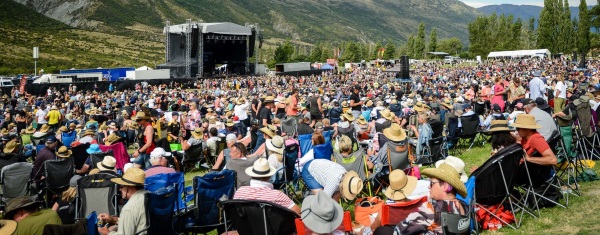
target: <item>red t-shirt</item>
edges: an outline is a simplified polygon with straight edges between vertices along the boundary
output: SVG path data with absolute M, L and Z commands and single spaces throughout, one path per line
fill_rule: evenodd
M 542 135 L 537 132 L 527 139 L 523 139 L 521 140 L 521 144 L 528 155 L 533 157 L 532 154 L 536 151 L 540 154 L 541 154 L 550 148 L 550 147 Z

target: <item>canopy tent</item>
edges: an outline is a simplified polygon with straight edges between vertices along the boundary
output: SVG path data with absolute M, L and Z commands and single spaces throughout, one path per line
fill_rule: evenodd
M 251 35 L 252 33 L 250 27 L 247 27 L 228 22 L 212 23 L 198 23 L 196 22 L 189 25 L 187 24 L 183 24 L 167 26 L 169 29 L 169 33 L 186 33 L 189 26 L 193 28 L 200 28 L 203 34 L 212 33 L 216 34 L 237 35 Z M 166 26 L 163 32 L 166 33 Z
M 547 57 L 551 55 L 550 51 L 547 49 L 538 49 L 536 50 L 528 50 L 508 51 L 502 51 L 492 52 L 486 57 L 490 58 L 507 57 L 516 58 L 529 56 L 530 57 Z
M 333 70 L 334 68 L 334 67 L 328 64 L 326 64 L 322 66 L 321 69 L 324 70 Z
M 401 67 L 400 66 L 397 66 L 390 68 L 382 70 L 385 72 L 395 72 L 397 73 L 401 71 Z

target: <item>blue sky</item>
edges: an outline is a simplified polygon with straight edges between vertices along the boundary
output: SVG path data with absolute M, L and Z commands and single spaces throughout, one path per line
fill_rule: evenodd
M 468 5 L 476 8 L 487 5 L 509 4 L 522 5 L 530 5 L 543 6 L 543 0 L 459 0 L 461 1 Z M 569 0 L 570 7 L 571 6 L 578 6 L 580 1 L 581 0 Z M 587 5 L 594 5 L 598 2 L 594 0 L 586 0 Z

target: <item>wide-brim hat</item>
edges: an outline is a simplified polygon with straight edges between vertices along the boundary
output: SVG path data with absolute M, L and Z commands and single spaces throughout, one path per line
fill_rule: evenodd
M 368 123 L 364 117 L 365 116 L 360 115 L 358 119 L 357 118 L 357 123 L 361 125 L 366 125 Z
M 67 132 L 68 130 L 69 129 L 65 126 L 61 126 L 59 129 L 59 131 L 63 132 Z
M 17 222 L 16 222 L 12 220 L 0 220 L 0 234 L 5 234 L 9 235 L 14 233 L 16 230 L 17 226 Z
M 136 121 L 141 120 L 150 120 L 150 116 L 148 116 L 143 112 L 137 112 L 135 118 Z
M 354 116 L 353 115 L 350 111 L 346 112 L 341 115 L 347 120 L 351 122 L 355 120 Z
M 11 153 L 16 149 L 17 145 L 17 144 L 16 140 L 12 140 L 8 142 L 7 142 L 3 150 L 4 153 Z
M 99 110 L 95 107 L 86 111 L 84 112 L 88 115 L 95 115 Z
M 89 129 L 87 130 L 83 133 L 82 137 L 90 135 L 94 135 L 97 133 L 94 131 Z
M 10 201 L 6 206 L 6 212 L 3 218 L 4 219 L 11 219 L 12 221 L 15 212 L 19 209 L 30 207 L 39 206 L 39 202 L 33 200 L 28 196 L 24 196 L 16 198 L 15 198 Z
M 449 109 L 450 110 L 454 109 L 453 108 L 452 105 L 448 102 L 442 102 L 441 105 Z
M 275 136 L 276 136 L 276 127 L 271 125 L 270 125 L 263 127 L 258 130 L 272 138 Z
M 245 99 L 243 98 L 239 98 L 238 100 L 237 98 L 236 104 L 239 105 L 244 104 L 245 103 Z
M 383 133 L 385 137 L 389 140 L 396 142 L 402 141 L 406 139 L 406 132 L 396 123 L 391 123 L 393 124 L 389 127 L 383 130 Z
M 263 102 L 266 103 L 273 103 L 275 99 L 274 98 L 273 96 L 269 96 L 265 97 L 265 98 Z
M 401 170 L 397 169 L 392 171 L 389 175 L 389 179 L 390 183 L 384 193 L 388 199 L 394 200 L 399 201 L 397 200 L 402 200 L 412 194 L 416 187 L 418 179 L 413 176 L 408 176 Z
M 348 101 L 342 101 L 341 106 L 345 108 L 350 106 L 349 105 L 347 102 Z
M 94 144 L 90 145 L 86 151 L 88 154 L 92 154 L 100 152 L 102 152 L 102 150 L 100 148 L 98 144 Z
M 108 136 L 106 142 L 105 140 L 105 145 L 111 145 L 116 142 L 120 140 L 122 138 L 120 137 L 115 133 L 113 133 Z
M 192 136 L 196 139 L 202 139 L 203 137 L 203 132 L 201 128 L 198 127 L 196 128 L 192 131 L 191 132 Z
M 245 168 L 245 172 L 248 176 L 258 178 L 269 177 L 275 174 L 277 171 L 275 168 L 270 166 L 268 160 L 265 158 L 258 158 L 254 163 L 252 167 Z
M 508 120 L 492 120 L 491 123 L 490 128 L 489 130 L 485 130 L 484 133 L 502 132 L 505 131 L 514 131 L 508 125 Z
M 343 220 L 343 210 L 340 204 L 335 201 L 324 192 L 321 191 L 315 195 L 310 195 L 305 198 L 302 203 L 301 216 L 303 223 L 312 231 L 319 234 L 327 234 L 337 229 Z
M 70 150 L 65 146 L 61 146 L 56 153 L 57 156 L 63 158 L 68 158 L 72 155 L 72 151 Z
M 466 188 L 463 182 L 460 181 L 460 176 L 458 172 L 454 168 L 448 164 L 443 163 L 437 168 L 428 168 L 421 171 L 421 174 L 429 177 L 430 178 L 435 178 L 445 182 L 451 185 L 457 192 L 457 193 L 463 197 L 466 197 L 467 193 L 466 192 Z
M 50 127 L 48 126 L 50 125 L 44 124 L 43 124 L 39 131 L 39 132 L 43 133 L 47 133 L 48 132 Z
M 351 170 L 346 173 L 343 178 L 339 186 L 339 191 L 341 192 L 342 196 L 348 200 L 354 200 L 358 194 L 362 191 L 363 187 L 363 181 L 358 175 L 356 172 Z
M 527 114 L 520 114 L 516 116 L 515 122 L 511 124 L 511 126 L 516 128 L 531 129 L 538 129 L 542 127 L 536 123 L 535 118 L 533 115 Z
M 380 110 L 380 114 L 382 118 L 392 121 L 395 116 L 394 112 L 393 114 L 389 109 L 385 109 L 381 111 Z
M 423 103 L 421 102 L 417 102 L 415 106 L 413 108 L 415 111 L 420 112 L 424 111 L 425 108 Z
M 35 133 L 35 127 L 34 129 L 32 125 L 31 125 L 26 128 L 28 129 L 25 129 L 25 133 L 27 134 L 31 134 Z
M 111 181 L 117 184 L 124 186 L 144 186 L 145 178 L 145 172 L 142 170 L 138 168 L 133 167 L 129 169 L 124 173 L 123 177 L 110 179 L 112 180 Z
M 112 171 L 116 172 L 116 160 L 114 157 L 110 156 L 105 156 L 103 160 L 102 161 L 97 163 L 96 167 L 102 171 Z
M 460 175 L 460 181 L 464 183 L 468 180 L 468 177 L 464 169 L 465 165 L 464 161 L 459 158 L 453 156 L 449 156 L 445 158 L 445 159 L 437 161 L 435 165 L 438 169 L 441 164 L 445 163 L 453 167 Z
M 232 121 L 234 120 L 229 119 L 226 123 L 225 125 L 229 127 L 231 127 L 235 125 L 236 124 Z
M 283 138 L 280 136 L 277 135 L 272 137 L 271 141 L 266 141 L 266 146 L 269 151 L 272 151 L 281 154 L 283 154 L 284 148 L 285 147 Z

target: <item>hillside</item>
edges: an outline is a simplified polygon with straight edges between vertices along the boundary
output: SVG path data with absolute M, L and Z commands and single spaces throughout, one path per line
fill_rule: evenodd
M 47 72 L 57 72 L 61 69 L 76 68 L 88 68 L 122 66 L 139 66 L 146 65 L 151 66 L 164 60 L 164 45 L 159 40 L 156 33 L 139 33 L 134 36 L 117 36 L 105 33 L 88 31 L 74 28 L 58 21 L 49 18 L 36 12 L 32 9 L 12 1 L 0 1 L 0 51 L 0 75 L 7 75 L 21 73 L 33 73 L 34 63 L 32 56 L 32 48 L 36 46 L 40 47 L 40 59 L 38 59 L 38 69 L 43 69 Z
M 543 8 L 539 6 L 525 5 L 501 4 L 499 5 L 490 5 L 481 7 L 477 9 L 481 12 L 487 15 L 490 15 L 495 12 L 497 15 L 504 14 L 512 14 L 515 18 L 520 18 L 526 20 L 533 18 L 538 19 L 540 14 Z M 579 13 L 579 8 L 570 5 L 571 17 L 578 17 Z M 587 5 L 590 10 L 592 6 Z M 588 4 L 592 3 L 588 1 Z
M 36 11 L 74 27 L 90 28 L 97 31 L 110 32 L 121 29 L 152 28 L 162 28 L 165 20 L 169 19 L 174 24 L 182 23 L 189 18 L 206 22 L 220 22 L 227 21 L 240 24 L 249 23 L 259 23 L 266 38 L 290 38 L 307 42 L 353 40 L 366 41 L 377 41 L 387 39 L 406 40 L 410 33 L 416 33 L 420 21 L 426 22 L 427 27 L 434 26 L 438 28 L 438 37 L 444 38 L 456 36 L 467 42 L 467 23 L 474 19 L 477 13 L 474 9 L 457 0 L 318 0 L 185 0 L 14 0 L 23 4 L 33 7 Z

